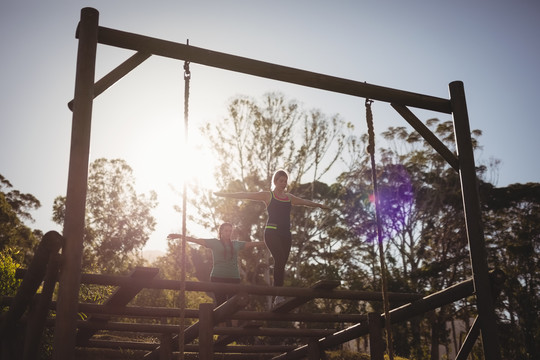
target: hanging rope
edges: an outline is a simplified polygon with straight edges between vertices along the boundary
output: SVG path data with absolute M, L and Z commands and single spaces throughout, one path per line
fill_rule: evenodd
M 366 99 L 365 103 L 366 111 L 366 118 L 368 129 L 368 135 L 369 141 L 367 150 L 370 155 L 371 163 L 373 190 L 375 209 L 379 254 L 381 270 L 382 286 L 385 320 L 386 337 L 389 360 L 393 360 L 393 343 L 391 327 L 389 304 L 387 285 L 387 270 L 384 255 L 384 251 L 382 238 L 382 229 L 380 215 L 378 190 L 375 157 L 375 146 L 373 122 L 373 116 L 371 108 L 372 100 Z
M 186 293 L 185 289 L 186 275 L 186 224 L 187 202 L 187 186 L 185 177 L 184 176 L 183 188 L 182 211 L 182 227 L 181 250 L 181 285 L 180 308 L 180 322 L 179 345 L 179 359 L 184 360 L 184 346 L 185 338 L 184 334 L 185 324 Z M 188 130 L 189 108 L 189 95 L 191 74 L 189 66 L 190 62 L 185 60 L 183 68 L 184 68 L 184 82 L 185 86 L 184 91 L 184 139 L 185 149 L 187 149 L 188 143 Z M 189 40 L 187 40 L 187 45 L 189 45 Z M 186 156 L 185 152 L 182 156 Z

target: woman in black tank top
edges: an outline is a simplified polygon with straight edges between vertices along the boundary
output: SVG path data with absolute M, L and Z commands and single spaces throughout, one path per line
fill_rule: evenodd
M 290 217 L 291 207 L 297 205 L 330 209 L 326 205 L 300 198 L 285 192 L 288 180 L 288 174 L 283 170 L 277 170 L 273 176 L 272 187 L 272 191 L 227 193 L 221 192 L 214 192 L 215 195 L 229 198 L 262 201 L 266 204 L 268 216 L 267 222 L 264 234 L 264 241 L 269 249 L 274 259 L 274 286 L 283 286 L 284 282 L 284 276 L 286 263 L 290 252 L 292 241 L 290 226 Z

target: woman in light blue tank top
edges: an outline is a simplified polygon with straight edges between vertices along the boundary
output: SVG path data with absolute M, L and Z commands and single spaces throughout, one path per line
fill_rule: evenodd
M 241 249 L 250 248 L 258 246 L 263 246 L 264 242 L 248 242 L 232 240 L 231 237 L 233 230 L 233 225 L 229 223 L 223 223 L 220 227 L 218 233 L 218 238 L 200 239 L 186 236 L 186 240 L 201 245 L 210 249 L 212 253 L 213 263 L 212 271 L 210 277 L 210 282 L 231 283 L 240 283 L 241 280 L 238 265 L 238 253 Z M 225 292 L 215 291 L 216 308 L 228 299 L 232 294 Z M 181 238 L 181 234 L 168 234 L 169 239 Z
M 292 242 L 290 228 L 290 215 L 291 207 L 296 205 L 329 209 L 326 205 L 303 199 L 286 192 L 285 191 L 288 181 L 288 174 L 283 170 L 279 170 L 274 173 L 271 191 L 226 193 L 222 192 L 215 192 L 214 195 L 236 199 L 242 199 L 260 201 L 264 202 L 267 208 L 268 218 L 264 234 L 264 241 L 268 247 L 274 259 L 274 286 L 283 286 L 284 280 L 285 267 L 290 251 Z M 277 302 L 282 299 L 276 299 Z

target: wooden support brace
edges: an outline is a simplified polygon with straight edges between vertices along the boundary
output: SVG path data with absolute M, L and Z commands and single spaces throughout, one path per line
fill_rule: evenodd
M 94 98 L 95 98 L 105 91 L 111 86 L 131 71 L 151 56 L 151 54 L 142 52 L 137 52 L 94 84 Z M 68 104 L 68 108 L 73 111 L 73 104 L 74 100 L 71 100 Z
M 371 360 L 384 360 L 384 347 L 383 340 L 381 315 L 377 313 L 368 313 L 369 338 L 370 350 L 370 354 Z
M 467 336 L 458 353 L 455 360 L 466 360 L 470 353 L 474 344 L 477 340 L 480 334 L 480 325 L 478 315 L 474 321 L 467 335 Z
M 103 306 L 115 308 L 126 306 L 144 287 L 142 285 L 138 285 L 135 283 L 117 289 L 115 293 L 109 297 Z M 159 269 L 153 268 L 137 267 L 130 276 L 131 278 L 139 280 L 146 280 L 154 278 L 159 273 Z M 97 331 L 97 330 L 90 328 L 85 328 L 83 329 L 79 329 L 76 339 L 78 345 L 82 345 L 92 337 Z M 110 318 L 110 315 L 93 315 L 87 320 L 89 323 L 100 324 L 104 324 L 108 322 Z
M 459 171 L 459 162 L 457 156 L 448 149 L 437 136 L 432 133 L 423 123 L 420 119 L 419 119 L 405 106 L 393 103 L 391 105 L 422 137 L 447 161 L 449 165 L 457 171 Z

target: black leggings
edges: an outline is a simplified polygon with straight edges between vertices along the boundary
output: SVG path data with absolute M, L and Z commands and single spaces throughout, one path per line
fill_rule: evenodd
M 274 277 L 273 286 L 284 286 L 285 267 L 290 253 L 292 242 L 292 236 L 290 231 L 280 231 L 273 229 L 266 229 L 264 233 L 264 240 L 274 259 Z
M 214 306 L 217 307 L 225 302 L 234 295 L 236 294 L 222 291 L 215 291 L 214 293 L 216 305 Z M 234 283 L 236 284 L 240 283 L 240 279 L 234 278 L 232 278 L 210 277 L 211 282 L 222 283 Z

